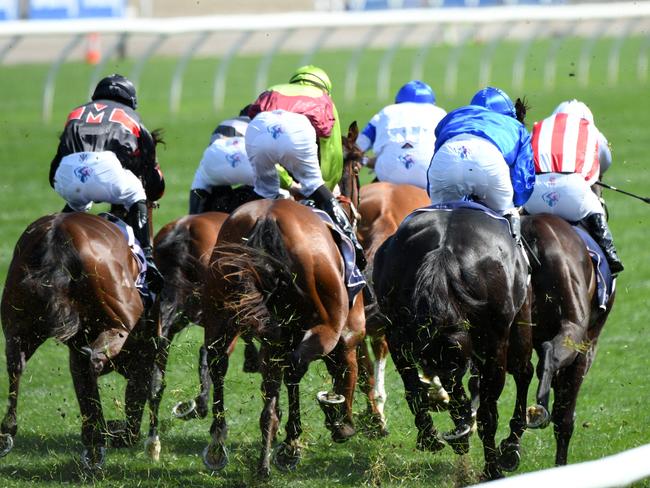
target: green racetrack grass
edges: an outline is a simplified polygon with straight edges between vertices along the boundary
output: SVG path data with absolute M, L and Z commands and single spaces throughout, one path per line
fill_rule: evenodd
M 85 483 L 100 486 L 316 486 L 457 486 L 477 481 L 483 463 L 481 442 L 474 435 L 470 454 L 460 459 L 448 448 L 434 455 L 415 450 L 416 429 L 403 397 L 403 385 L 390 362 L 387 374 L 389 437 L 373 441 L 360 434 L 344 445 L 332 444 L 315 399 L 316 392 L 330 385 L 323 363 L 313 364 L 303 384 L 302 397 L 305 452 L 297 472 L 285 474 L 274 470 L 270 482 L 258 483 L 254 476 L 260 438 L 258 420 L 261 407 L 258 375 L 241 374 L 241 350 L 236 351 L 226 383 L 231 461 L 224 471 L 212 477 L 203 467 L 200 455 L 208 440 L 209 419 L 186 423 L 171 419 L 171 405 L 196 394 L 196 362 L 203 331 L 195 326 L 180 334 L 172 346 L 166 395 L 163 400 L 162 461 L 156 465 L 147 459 L 141 446 L 108 452 L 105 480 L 82 480 L 78 471 L 80 417 L 67 365 L 67 348 L 51 341 L 39 349 L 24 372 L 18 411 L 19 430 L 14 450 L 0 461 L 0 486 L 54 486 Z M 650 389 L 647 378 L 650 331 L 647 320 L 650 283 L 647 240 L 650 206 L 621 194 L 607 192 L 611 227 L 626 269 L 619 280 L 617 302 L 601 337 L 597 359 L 583 386 L 577 409 L 576 427 L 570 450 L 570 462 L 592 460 L 650 442 Z M 493 64 L 491 84 L 505 88 L 513 97 L 526 94 L 530 104 L 529 124 L 547 115 L 562 100 L 576 97 L 591 105 L 597 124 L 611 142 L 615 162 L 606 176 L 607 183 L 644 196 L 650 195 L 648 85 L 636 79 L 636 57 L 641 41 L 631 38 L 622 47 L 619 84 L 611 88 L 606 81 L 607 56 L 612 41 L 598 41 L 593 52 L 589 87 L 580 86 L 575 75 L 581 44 L 569 39 L 559 53 L 556 87 L 551 91 L 542 88 L 543 66 L 549 43 L 536 42 L 527 59 L 526 84 L 523 94 L 510 90 L 511 64 L 518 46 L 503 43 Z M 64 203 L 47 185 L 48 170 L 67 111 L 86 100 L 91 67 L 73 63 L 64 66 L 58 78 L 52 124 L 44 124 L 41 119 L 42 88 L 48 65 L 2 66 L 0 81 L 0 275 L 4 277 L 18 236 L 38 216 L 59 210 Z M 140 111 L 148 128 L 165 127 L 167 145 L 158 153 L 169 187 L 155 214 L 155 228 L 186 213 L 188 189 L 196 167 L 216 122 L 233 115 L 253 98 L 257 58 L 236 59 L 231 67 L 225 110 L 213 113 L 211 94 L 216 60 L 193 60 L 187 70 L 180 114 L 172 117 L 168 108 L 169 88 L 176 60 L 160 58 L 149 61 L 140 84 Z M 349 51 L 320 53 L 314 61 L 329 71 L 344 129 L 354 119 L 362 126 L 389 100 L 375 100 L 375 77 L 383 52 L 368 51 L 363 57 L 356 102 L 346 105 L 342 92 Z M 478 64 L 484 45 L 471 45 L 461 59 L 456 96 L 447 96 L 442 88 L 449 47 L 432 48 L 426 61 L 425 79 L 438 93 L 438 104 L 449 110 L 468 101 L 477 88 Z M 525 433 L 520 473 L 552 467 L 555 449 L 552 428 Z M 101 379 L 103 403 L 107 419 L 123 415 L 124 381 L 115 374 Z M 414 50 L 399 50 L 392 70 L 391 93 L 408 80 Z M 274 60 L 268 82 L 283 82 L 297 65 L 300 55 L 282 55 Z M 513 381 L 509 378 L 500 403 L 501 422 L 498 439 L 504 436 L 513 404 Z M 130 61 L 110 62 L 106 71 L 130 73 Z M 0 369 L 0 397 L 4 398 L 8 387 L 5 368 Z M 447 413 L 433 417 L 442 430 L 451 426 Z M 364 410 L 364 398 L 357 396 L 356 412 Z M 536 380 L 529 391 L 529 403 L 533 402 Z

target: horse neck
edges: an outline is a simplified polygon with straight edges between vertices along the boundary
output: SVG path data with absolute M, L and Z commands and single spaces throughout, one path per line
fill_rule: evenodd
M 352 221 L 357 218 L 359 203 L 359 180 L 357 166 L 358 165 L 357 160 L 349 157 L 346 157 L 344 161 L 342 177 L 339 183 L 339 187 L 341 192 L 339 199 L 351 222 Z

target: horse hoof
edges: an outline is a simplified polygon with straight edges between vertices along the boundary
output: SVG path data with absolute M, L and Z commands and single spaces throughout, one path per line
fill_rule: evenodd
M 445 443 L 436 436 L 438 435 L 431 435 L 425 436 L 421 434 L 418 434 L 418 438 L 416 444 L 416 448 L 421 451 L 431 452 L 434 453 L 444 449 Z
M 220 443 L 215 443 L 211 442 L 204 450 L 202 454 L 202 458 L 205 466 L 212 471 L 220 471 L 228 464 L 228 453 L 224 445 Z
M 356 434 L 356 429 L 349 423 L 344 422 L 333 426 L 331 430 L 331 437 L 333 442 L 339 443 L 343 443 L 347 441 Z
M 467 424 L 462 424 L 453 431 L 443 434 L 443 438 L 452 448 L 456 454 L 462 455 L 469 452 L 469 438 L 471 434 L 471 426 Z
M 284 442 L 275 449 L 273 456 L 273 463 L 280 471 L 287 472 L 295 470 L 300 462 L 301 458 L 301 447 L 296 443 L 288 444 Z
M 519 445 L 514 443 L 506 443 L 502 442 L 501 446 L 499 447 L 498 460 L 499 467 L 504 471 L 509 472 L 513 472 L 517 470 L 519 466 L 521 457 L 520 458 Z
M 173 407 L 172 411 L 172 415 L 176 418 L 183 420 L 191 420 L 197 418 L 199 418 L 199 414 L 197 410 L 197 405 L 194 399 L 188 400 L 190 401 L 179 402 Z
M 11 434 L 0 434 L 0 458 L 5 456 L 12 450 L 14 446 L 14 442 L 13 438 Z
M 548 426 L 550 422 L 550 415 L 548 411 L 544 406 L 538 404 L 528 407 L 526 416 L 527 420 L 527 427 L 533 429 L 540 429 L 544 428 Z
M 148 437 L 145 441 L 145 451 L 148 457 L 152 460 L 156 462 L 160 461 L 161 445 L 159 435 Z
M 88 448 L 84 448 L 81 455 L 81 466 L 84 472 L 93 475 L 101 474 L 105 462 L 106 452 L 106 448 L 102 446 L 89 449 Z
M 420 375 L 420 380 L 423 386 L 427 391 L 427 396 L 429 404 L 429 408 L 433 411 L 438 412 L 447 410 L 449 405 L 450 398 L 448 392 L 445 390 L 437 376 L 435 376 L 431 379 L 424 376 Z

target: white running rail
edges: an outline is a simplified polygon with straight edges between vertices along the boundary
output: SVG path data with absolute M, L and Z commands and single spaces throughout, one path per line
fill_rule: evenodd
M 495 50 L 505 38 L 517 40 L 519 47 L 512 68 L 512 87 L 519 90 L 523 87 L 527 52 L 536 39 L 552 38 L 542 78 L 547 88 L 554 87 L 557 54 L 563 41 L 570 36 L 583 38 L 584 42 L 577 68 L 578 78 L 582 85 L 589 84 L 589 65 L 594 44 L 603 37 L 614 38 L 608 60 L 608 81 L 614 85 L 618 79 L 620 49 L 626 37 L 644 36 L 637 58 L 637 76 L 641 82 L 648 78 L 648 50 L 650 46 L 650 1 L 612 3 L 393 10 L 353 12 L 299 12 L 259 15 L 229 15 L 183 18 L 94 19 L 43 21 L 10 21 L 0 23 L 0 62 L 21 62 L 20 46 L 40 39 L 43 47 L 27 51 L 31 57 L 40 54 L 51 63 L 43 93 L 43 120 L 50 121 L 57 75 L 62 65 L 80 52 L 87 35 L 96 33 L 113 41 L 105 49 L 89 80 L 89 92 L 111 57 L 125 52 L 136 59 L 131 75 L 137 82 L 147 61 L 156 53 L 174 54 L 178 59 L 171 83 L 169 102 L 171 113 L 180 111 L 184 73 L 191 58 L 207 55 L 218 60 L 213 83 L 213 105 L 217 111 L 224 104 L 228 69 L 233 58 L 253 51 L 261 56 L 253 85 L 255 92 L 266 85 L 268 73 L 274 56 L 281 52 L 302 52 L 302 62 L 308 62 L 319 51 L 334 47 L 351 49 L 345 83 L 347 101 L 355 100 L 359 65 L 363 52 L 370 47 L 383 49 L 386 53 L 376 74 L 377 98 L 383 100 L 388 97 L 391 68 L 397 48 L 415 45 L 418 55 L 413 59 L 411 72 L 414 78 L 421 76 L 423 69 L 422 60 L 432 44 L 449 44 L 454 45 L 446 66 L 444 89 L 450 94 L 454 93 L 463 46 L 474 40 L 485 44 L 480 70 L 478 84 L 485 84 L 489 79 Z

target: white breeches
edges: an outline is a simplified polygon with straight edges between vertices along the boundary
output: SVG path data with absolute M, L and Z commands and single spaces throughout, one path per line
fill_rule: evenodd
M 428 170 L 428 190 L 432 204 L 461 199 L 467 196 L 473 196 L 479 201 L 498 213 L 503 213 L 507 210 L 513 208 L 513 190 L 509 172 L 509 168 L 498 148 L 489 141 L 473 135 L 461 135 L 448 140 L 434 155 Z
M 68 204 L 71 208 L 77 211 L 88 211 L 91 207 L 93 202 L 101 202 L 124 205 L 128 210 L 135 202 L 146 199 L 145 191 L 141 182 L 130 170 L 124 169 L 114 153 L 108 151 L 104 152 L 84 152 L 71 154 L 63 158 L 55 174 L 55 190 Z
M 598 198 L 593 192 L 583 176 L 579 174 L 546 173 L 536 175 L 535 187 L 531 196 L 524 206 L 525 210 L 530 214 L 547 213 L 553 214 L 573 222 L 578 221 L 591 214 L 597 213 L 604 214 L 604 210 Z
M 233 185 L 244 185 L 253 186 L 254 182 L 253 168 L 246 154 L 244 137 L 232 137 L 228 138 L 216 139 L 205 151 L 195 174 L 191 189 L 197 189 L 210 190 L 212 186 Z
M 427 169 L 429 166 L 433 152 L 433 148 L 403 147 L 398 144 L 387 144 L 377 158 L 375 165 L 375 172 L 379 180 L 396 184 L 408 184 L 425 189 L 427 188 Z
M 278 164 L 286 169 L 301 185 L 303 194 L 308 197 L 319 187 L 324 184 L 318 158 L 318 150 L 315 130 L 305 115 L 280 110 L 269 112 L 263 112 L 257 115 L 249 125 L 245 135 L 246 151 L 254 171 L 254 189 L 257 194 L 266 198 L 275 198 L 279 196 L 280 182 L 275 165 Z

